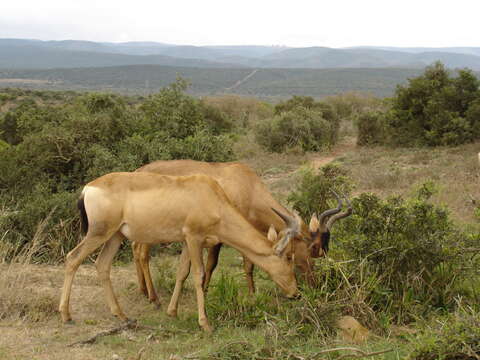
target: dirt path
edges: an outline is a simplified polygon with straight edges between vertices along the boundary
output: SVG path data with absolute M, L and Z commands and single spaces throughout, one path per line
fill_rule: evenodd
M 227 88 L 224 90 L 232 90 L 238 87 L 249 79 L 253 76 L 254 76 L 258 69 L 255 69 L 245 77 L 236 82 L 233 86 Z
M 317 152 L 309 154 L 308 159 L 308 164 L 316 170 L 355 150 L 356 144 L 356 137 L 346 137 L 340 141 L 331 149 L 327 151 L 321 152 Z M 275 183 L 291 176 L 298 170 L 298 168 L 291 171 L 270 175 L 265 176 L 261 179 L 269 186 Z
M 347 137 L 334 146 L 328 155 L 317 155 L 311 158 L 310 161 L 311 164 L 314 169 L 317 169 L 332 162 L 336 159 L 348 153 L 349 152 L 354 151 L 356 144 L 356 137 Z

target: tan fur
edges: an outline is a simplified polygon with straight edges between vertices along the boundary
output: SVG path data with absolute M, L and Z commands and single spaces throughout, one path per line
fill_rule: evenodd
M 184 175 L 202 174 L 210 176 L 218 182 L 231 202 L 246 219 L 259 231 L 266 234 L 271 224 L 279 230 L 285 229 L 285 224 L 270 208 L 274 208 L 289 216 L 294 215 L 275 200 L 261 180 L 250 167 L 244 164 L 235 162 L 219 163 L 211 163 L 189 160 L 174 160 L 172 161 L 157 161 L 139 168 L 137 172 L 153 172 L 158 174 L 179 176 Z M 149 275 L 149 245 L 133 244 L 132 245 L 140 288 L 149 298 L 153 302 L 157 301 L 157 296 Z M 301 235 L 293 240 L 293 244 L 295 255 L 295 264 L 305 276 L 309 283 L 313 283 L 312 261 L 309 255 L 308 244 L 301 238 L 312 241 L 307 225 L 301 220 Z M 218 261 L 219 248 L 211 248 L 209 254 L 206 269 L 206 276 L 203 289 L 207 289 L 212 273 Z M 249 292 L 254 293 L 253 270 L 253 264 L 244 256 L 244 265 Z M 175 290 L 167 312 L 171 315 L 175 315 L 177 311 L 175 305 L 178 301 L 174 295 L 180 292 Z M 190 265 L 182 264 L 179 270 L 185 273 L 184 268 Z M 188 262 L 188 257 L 182 256 L 181 258 Z M 177 280 L 183 277 L 177 275 Z M 177 281 L 176 286 L 181 286 Z
M 205 330 L 210 330 L 205 311 L 204 294 L 203 289 L 204 271 L 202 257 L 202 249 L 206 244 L 206 239 L 214 239 L 238 249 L 248 260 L 264 269 L 289 297 L 297 294 L 297 286 L 292 266 L 286 258 L 274 255 L 272 242 L 252 226 L 230 201 L 221 186 L 212 178 L 202 175 L 178 177 L 160 175 L 148 172 L 136 172 L 134 173 L 111 173 L 97 179 L 86 185 L 83 192 L 84 202 L 89 224 L 89 230 L 80 244 L 67 255 L 65 266 L 65 279 L 59 308 L 64 322 L 70 320 L 69 302 L 72 283 L 76 271 L 85 258 L 102 245 L 104 246 L 96 262 L 98 273 L 106 292 L 107 301 L 113 314 L 123 319 L 127 319 L 120 307 L 114 294 L 110 279 L 110 269 L 113 258 L 121 243 L 126 238 L 141 244 L 151 245 L 156 243 L 185 242 L 193 270 L 199 315 L 199 324 Z

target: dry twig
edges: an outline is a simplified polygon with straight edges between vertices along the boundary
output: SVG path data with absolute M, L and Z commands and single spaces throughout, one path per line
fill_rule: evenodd
M 116 334 L 122 331 L 129 329 L 133 330 L 144 329 L 148 329 L 152 330 L 153 328 L 140 325 L 132 321 L 130 321 L 109 330 L 103 331 L 93 336 L 86 340 L 74 342 L 66 346 L 71 347 L 78 345 L 94 344 L 99 338 Z
M 393 349 L 389 349 L 370 353 L 368 353 L 360 349 L 352 347 L 340 347 L 338 348 L 326 349 L 316 353 L 312 358 L 316 358 L 318 356 L 322 354 L 338 351 L 352 351 L 358 353 L 356 354 L 351 353 L 349 354 L 345 354 L 339 357 L 338 359 L 342 359 L 350 357 L 355 358 L 361 358 L 374 356 L 382 354 L 393 351 Z

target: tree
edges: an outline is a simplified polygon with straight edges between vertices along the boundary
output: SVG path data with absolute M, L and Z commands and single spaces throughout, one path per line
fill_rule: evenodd
M 392 110 L 386 115 L 389 137 L 394 145 L 427 145 L 431 146 L 444 145 L 456 145 L 472 141 L 479 136 L 475 119 L 471 116 L 467 117 L 468 109 L 476 100 L 480 99 L 479 82 L 470 70 L 458 70 L 458 77 L 452 78 L 443 64 L 437 62 L 431 66 L 427 67 L 423 75 L 409 80 L 408 85 L 397 87 L 395 96 L 392 100 Z

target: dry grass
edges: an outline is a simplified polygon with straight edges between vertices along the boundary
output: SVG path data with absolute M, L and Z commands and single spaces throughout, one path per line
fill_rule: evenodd
M 340 160 L 349 171 L 356 185 L 356 193 L 367 192 L 373 192 L 384 197 L 392 195 L 410 195 L 419 186 L 427 181 L 432 181 L 436 184 L 437 192 L 432 198 L 433 203 L 447 206 L 451 211 L 453 218 L 465 223 L 475 223 L 474 211 L 480 200 L 480 189 L 478 185 L 480 177 L 480 166 L 477 155 L 480 150 L 480 143 L 475 143 L 452 148 L 446 148 L 392 149 L 380 147 L 370 148 L 359 148 L 342 156 Z
M 0 241 L 0 253 L 4 269 L 0 272 L 0 287 L 2 291 L 0 306 L 0 319 L 27 319 L 31 321 L 40 321 L 50 316 L 55 310 L 54 299 L 46 294 L 36 294 L 36 287 L 32 289 L 27 285 L 32 275 L 28 269 L 27 265 L 31 263 L 33 255 L 41 250 L 42 237 L 44 236 L 44 229 L 48 221 L 48 218 L 39 224 L 30 246 L 24 247 L 23 251 L 17 252 L 15 246 L 6 242 Z M 10 258 L 12 254 L 16 254 L 8 265 L 4 259 Z

